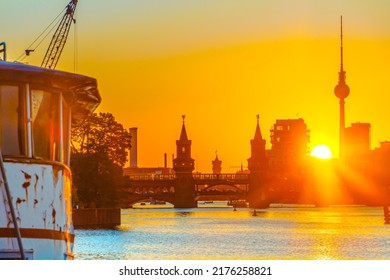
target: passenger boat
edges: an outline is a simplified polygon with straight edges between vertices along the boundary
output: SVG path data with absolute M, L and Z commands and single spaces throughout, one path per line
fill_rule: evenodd
M 244 200 L 232 200 L 234 201 L 230 201 L 226 204 L 229 206 L 233 206 L 235 208 L 246 208 L 248 207 L 248 203 Z
M 74 228 L 72 223 L 71 182 L 71 172 L 69 167 L 70 153 L 70 133 L 71 125 L 81 121 L 98 106 L 101 100 L 95 79 L 81 75 L 22 64 L 0 61 L 0 141 L 1 145 L 0 162 L 0 259 L 73 259 Z

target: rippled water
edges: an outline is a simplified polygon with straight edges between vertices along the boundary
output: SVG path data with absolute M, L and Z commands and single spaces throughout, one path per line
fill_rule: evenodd
M 166 260 L 177 259 L 190 260 L 201 260 L 216 259 L 220 260 L 237 259 L 345 259 L 379 259 L 390 260 L 390 225 L 384 225 L 383 208 L 353 207 L 334 207 L 332 208 L 271 208 L 257 212 L 257 216 L 253 216 L 250 209 L 214 208 L 174 209 L 130 209 L 122 210 L 122 225 L 114 230 L 76 230 L 76 235 L 74 252 L 77 259 L 114 259 L 119 260 L 132 259 L 145 260 L 149 259 Z

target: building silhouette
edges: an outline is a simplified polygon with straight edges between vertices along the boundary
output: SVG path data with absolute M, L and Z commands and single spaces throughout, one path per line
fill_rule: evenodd
M 308 154 L 308 144 L 310 141 L 310 130 L 308 130 L 303 118 L 297 119 L 285 119 L 277 120 L 273 127 L 270 131 L 272 148 L 269 153 L 269 166 L 272 173 L 285 173 L 291 171 L 289 170 L 301 169 L 305 163 L 306 158 Z
M 376 183 L 380 188 L 384 188 L 386 191 L 390 191 L 390 172 L 387 171 L 390 165 L 390 141 L 380 141 L 380 147 L 375 148 L 371 153 L 371 160 L 370 164 L 374 179 Z M 390 206 L 390 197 L 389 199 L 388 204 Z
M 308 151 L 308 144 L 310 140 L 310 133 L 303 119 L 287 119 L 277 120 L 270 132 L 272 148 L 268 153 L 269 161 L 269 172 L 268 176 L 269 192 L 269 199 L 274 202 L 297 203 L 302 192 L 306 175 Z
M 138 137 L 137 132 L 138 128 L 134 127 L 130 129 L 131 139 L 130 158 L 129 165 L 131 166 L 123 168 L 123 176 L 132 176 L 136 175 L 143 176 L 166 175 L 173 174 L 173 169 L 167 167 L 167 157 L 164 153 L 164 167 L 139 167 L 137 159 L 138 149 L 137 139 Z
M 131 137 L 130 157 L 130 167 L 134 168 L 137 167 L 138 163 L 137 154 L 138 147 L 137 140 L 138 137 L 137 132 L 138 128 L 137 127 L 133 127 L 129 129 L 129 130 Z
M 358 161 L 367 161 L 371 150 L 371 137 L 370 135 L 371 131 L 371 127 L 370 123 L 362 123 L 358 122 L 356 123 L 352 123 L 351 126 L 345 129 L 345 156 L 347 161 L 351 163 Z

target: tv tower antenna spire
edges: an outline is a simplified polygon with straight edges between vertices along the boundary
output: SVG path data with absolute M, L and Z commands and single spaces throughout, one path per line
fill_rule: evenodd
M 341 29 L 340 30 L 340 41 L 341 39 L 340 48 L 340 58 L 341 60 L 340 65 L 339 80 L 334 90 L 336 97 L 340 99 L 340 133 L 339 158 L 344 161 L 345 139 L 345 109 L 344 107 L 345 103 L 344 99 L 349 96 L 350 90 L 346 82 L 346 73 L 343 67 L 343 32 L 342 17 L 341 15 L 340 25 Z

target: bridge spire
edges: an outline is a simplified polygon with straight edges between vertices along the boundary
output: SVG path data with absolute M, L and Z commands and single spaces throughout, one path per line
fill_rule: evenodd
M 188 138 L 185 126 L 185 115 L 182 115 L 183 122 L 182 127 L 181 133 L 180 136 L 180 141 L 188 141 Z
M 257 121 L 256 129 L 255 131 L 255 135 L 253 141 L 261 141 L 263 139 L 262 136 L 259 124 L 259 120 L 260 118 L 259 114 L 256 115 Z
M 261 167 L 264 166 L 266 160 L 265 159 L 265 148 L 266 142 L 263 138 L 261 132 L 259 122 L 259 115 L 256 116 L 257 120 L 254 138 L 250 141 L 251 147 L 251 158 L 248 159 L 248 167 L 252 171 L 256 170 Z
M 183 122 L 180 136 L 179 140 L 176 140 L 176 144 L 177 150 L 176 157 L 174 160 L 174 170 L 177 172 L 187 172 L 191 173 L 194 169 L 194 161 L 191 157 L 191 143 L 192 141 L 188 139 L 188 138 L 184 121 L 185 116 L 183 114 L 182 119 L 183 117 Z

